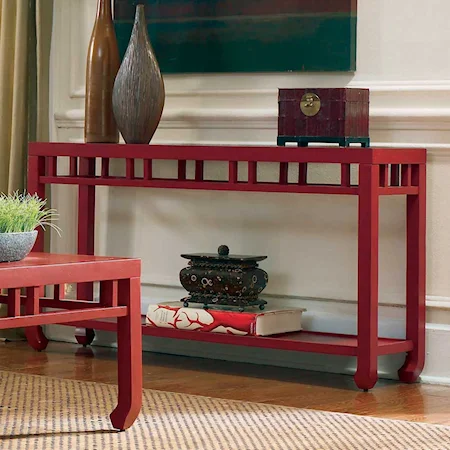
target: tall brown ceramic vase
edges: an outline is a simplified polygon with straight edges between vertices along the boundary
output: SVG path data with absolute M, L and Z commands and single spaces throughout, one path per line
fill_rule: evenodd
M 152 138 L 160 121 L 165 101 L 165 90 L 163 80 L 158 63 L 149 39 L 143 5 L 137 5 L 135 20 L 129 43 L 114 85 L 113 98 L 113 110 L 120 131 L 126 143 L 143 144 L 148 144 Z
M 117 143 L 119 139 L 119 134 L 112 107 L 112 94 L 114 83 L 120 64 L 120 60 L 118 46 L 112 19 L 111 0 L 98 0 L 97 14 L 88 49 L 86 72 L 85 128 L 85 141 L 92 143 Z

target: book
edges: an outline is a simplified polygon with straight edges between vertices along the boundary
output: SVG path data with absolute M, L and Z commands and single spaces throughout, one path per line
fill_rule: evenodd
M 225 333 L 239 335 L 264 336 L 298 331 L 302 329 L 301 322 L 303 312 L 307 310 L 303 308 L 278 308 L 266 306 L 265 311 L 254 308 L 241 312 L 224 307 L 217 309 L 204 309 L 203 305 L 191 303 L 188 307 L 184 307 L 181 302 L 168 302 L 149 306 L 146 316 L 146 325 L 151 326 L 203 332 Z

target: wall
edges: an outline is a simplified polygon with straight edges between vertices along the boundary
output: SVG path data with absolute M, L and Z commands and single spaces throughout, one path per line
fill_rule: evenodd
M 450 344 L 450 236 L 447 231 L 450 214 L 449 178 L 450 160 L 450 58 L 445 57 L 450 40 L 450 30 L 446 22 L 450 6 L 439 0 L 403 0 L 359 0 L 357 74 L 270 74 L 169 76 L 165 78 L 167 98 L 162 121 L 153 143 L 195 143 L 274 144 L 276 138 L 277 88 L 305 86 L 360 86 L 371 88 L 371 137 L 374 145 L 419 146 L 429 148 L 428 193 L 427 364 L 423 380 L 450 382 L 450 363 L 438 357 Z M 177 273 L 185 264 L 178 254 L 194 251 L 214 251 L 219 244 L 227 243 L 233 252 L 269 255 L 263 266 L 270 274 L 268 293 L 275 295 L 273 301 L 306 305 L 306 328 L 352 333 L 356 326 L 356 199 L 315 196 L 99 188 L 98 193 L 97 254 L 141 256 L 143 263 L 143 309 L 150 302 L 181 297 Z M 83 141 L 84 77 L 86 51 L 95 13 L 95 2 L 91 0 L 58 0 L 55 4 L 52 80 L 52 137 L 59 141 Z M 380 223 L 380 335 L 404 336 L 405 205 L 401 198 L 382 199 Z M 345 372 L 353 371 L 353 360 L 270 351 L 248 352 L 244 349 L 147 338 L 144 345 L 151 350 L 246 360 Z M 75 247 L 76 189 L 69 187 L 53 188 L 53 204 L 61 211 L 64 239 L 54 239 L 54 251 L 72 251 Z M 393 376 L 400 363 L 399 356 L 383 359 L 381 369 L 385 376 Z M 49 332 L 54 338 L 71 340 L 72 330 L 53 327 Z M 314 176 L 333 177 L 333 168 L 315 168 Z M 100 333 L 98 343 L 110 343 L 114 336 Z M 262 168 L 265 177 L 274 176 L 273 167 L 267 165 Z M 164 163 L 159 170 L 168 171 L 171 167 Z M 209 169 L 220 172 L 220 165 Z

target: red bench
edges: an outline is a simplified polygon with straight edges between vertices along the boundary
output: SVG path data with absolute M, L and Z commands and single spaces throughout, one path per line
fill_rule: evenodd
M 138 416 L 142 402 L 142 341 L 140 303 L 140 278 L 141 264 L 139 259 L 131 259 L 74 255 L 59 255 L 47 253 L 31 253 L 27 258 L 18 262 L 0 264 L 0 288 L 8 291 L 1 296 L 1 303 L 8 304 L 8 317 L 0 318 L 0 329 L 24 327 L 27 339 L 31 346 L 37 350 L 44 350 L 48 342 L 42 331 L 41 326 L 51 324 L 73 324 L 78 321 L 117 318 L 118 370 L 119 398 L 117 407 L 110 416 L 113 425 L 116 429 L 123 430 L 129 428 Z M 63 299 L 64 283 L 100 282 L 100 298 L 98 302 Z M 42 286 L 55 286 L 52 298 L 41 297 Z M 53 309 L 43 313 L 43 308 Z M 25 290 L 25 295 L 21 295 L 21 290 Z

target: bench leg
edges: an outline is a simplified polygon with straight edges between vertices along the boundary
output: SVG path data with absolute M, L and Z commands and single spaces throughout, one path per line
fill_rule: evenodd
M 41 326 L 34 326 L 25 328 L 25 334 L 28 344 L 34 349 L 38 351 L 42 351 L 46 348 L 49 342 L 44 333 Z M 25 311 L 27 315 L 37 315 L 42 311 L 39 305 L 39 301 L 41 292 L 41 287 L 31 287 L 27 289 L 26 298 L 26 302 Z
M 37 351 L 41 351 L 45 350 L 47 346 L 49 341 L 46 337 L 43 331 L 41 326 L 35 326 L 31 327 L 25 328 L 25 335 L 28 343 L 33 349 Z
M 93 329 L 77 328 L 76 327 L 75 333 L 75 337 L 78 343 L 84 347 L 90 346 L 95 338 L 95 332 Z
M 118 285 L 119 299 L 119 304 L 127 306 L 129 310 L 127 316 L 118 318 L 117 329 L 118 359 L 118 383 L 119 387 L 118 404 L 116 408 L 110 416 L 114 428 L 120 430 L 125 430 L 131 426 L 139 414 L 142 404 L 142 340 L 140 294 L 140 278 L 133 278 L 128 280 L 120 280 Z

